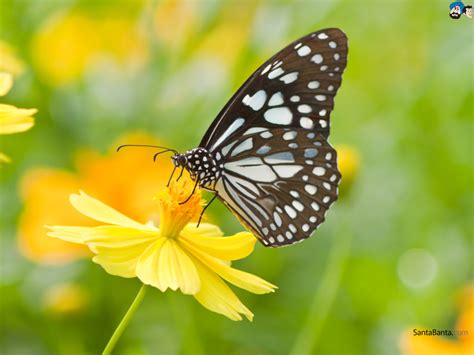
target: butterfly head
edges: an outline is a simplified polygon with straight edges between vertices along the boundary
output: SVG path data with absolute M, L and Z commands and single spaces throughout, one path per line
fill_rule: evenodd
M 171 157 L 173 163 L 175 167 L 184 167 L 186 166 L 188 161 L 187 158 L 186 154 L 176 154 Z
M 198 179 L 201 187 L 210 188 L 219 177 L 220 175 L 220 170 L 214 157 L 204 148 L 196 148 L 181 154 L 176 154 L 171 158 L 175 167 L 180 167 L 184 168 L 189 172 L 192 179 L 194 180 Z

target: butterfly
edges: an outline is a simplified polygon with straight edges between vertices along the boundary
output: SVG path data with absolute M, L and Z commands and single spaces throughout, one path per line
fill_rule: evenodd
M 278 247 L 292 244 L 307 239 L 325 219 L 326 212 L 338 197 L 338 187 L 341 177 L 337 164 L 337 153 L 327 141 L 330 129 L 330 115 L 334 105 L 334 98 L 341 84 L 341 77 L 347 63 L 347 37 L 340 29 L 330 28 L 311 33 L 295 41 L 277 53 L 258 68 L 233 96 L 220 112 L 207 130 L 198 147 L 181 154 L 176 152 L 172 157 L 175 169 L 181 166 L 181 175 L 185 168 L 198 186 L 212 192 L 214 196 L 204 209 L 217 197 L 228 207 L 241 222 L 267 247 Z

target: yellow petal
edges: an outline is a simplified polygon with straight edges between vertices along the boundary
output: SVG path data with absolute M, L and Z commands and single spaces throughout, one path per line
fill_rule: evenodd
M 101 226 L 97 227 L 89 228 L 83 239 L 89 244 L 96 246 L 102 246 L 110 248 L 124 248 L 151 241 L 158 237 L 158 232 L 147 231 L 143 230 L 119 226 Z
M 11 160 L 8 156 L 1 152 L 0 153 L 0 163 L 10 163 L 11 161 Z
M 200 280 L 193 262 L 175 242 L 176 241 L 160 238 L 147 248 L 147 250 L 140 256 L 137 266 L 137 275 L 143 283 L 151 285 L 158 288 L 163 292 L 169 288 L 173 290 L 180 288 L 183 293 L 188 294 L 194 294 L 200 289 Z
M 152 242 L 147 241 L 143 243 L 132 246 L 121 248 L 111 248 L 100 246 L 90 246 L 92 251 L 97 254 L 93 259 L 94 262 L 100 265 L 110 274 L 127 278 L 136 277 L 137 273 L 136 271 L 139 258 L 149 246 Z
M 4 72 L 0 72 L 0 96 L 3 96 L 7 94 L 10 90 L 13 84 L 13 75 L 10 73 Z
M 259 294 L 274 292 L 276 286 L 252 274 L 235 269 L 220 260 L 210 256 L 200 250 L 184 239 L 180 241 L 186 249 L 205 265 L 224 279 L 229 282 L 252 293 Z
M 166 240 L 165 238 L 159 238 L 148 246 L 147 248 L 138 259 L 136 270 L 137 277 L 145 284 L 153 286 L 159 288 L 158 285 L 159 284 L 157 266 L 158 268 L 158 261 L 161 248 L 163 244 Z
M 26 131 L 31 128 L 34 124 L 34 119 L 32 116 L 38 111 L 35 109 L 25 109 L 17 108 L 14 106 L 4 104 L 0 104 L 0 134 L 9 134 Z
M 85 235 L 90 228 L 88 227 L 61 226 L 47 226 L 45 227 L 52 231 L 47 233 L 48 236 L 60 239 L 66 241 L 78 244 L 84 244 L 85 240 Z
M 242 320 L 241 314 L 245 315 L 251 322 L 253 318 L 253 313 L 246 307 L 226 284 L 223 280 L 197 260 L 194 260 L 201 282 L 201 287 L 199 292 L 194 295 L 197 301 L 201 303 L 206 308 L 212 311 L 223 315 L 234 321 Z
M 152 231 L 157 229 L 139 223 L 129 218 L 98 200 L 91 197 L 80 190 L 80 195 L 74 194 L 70 195 L 70 202 L 76 210 L 90 218 L 104 223 L 126 227 Z
M 165 290 L 169 288 L 173 290 L 181 289 L 184 294 L 194 294 L 198 292 L 200 288 L 200 279 L 194 264 L 190 258 L 174 240 L 167 240 L 162 246 L 158 262 L 158 288 L 161 290 Z
M 201 224 L 197 229 L 194 222 L 186 226 L 182 231 L 180 237 L 185 239 L 188 242 L 200 250 L 214 257 L 225 260 L 238 260 L 246 257 L 252 253 L 256 242 L 256 238 L 251 233 L 245 232 L 238 233 L 232 236 L 226 237 L 219 236 L 221 232 L 219 228 L 211 224 Z

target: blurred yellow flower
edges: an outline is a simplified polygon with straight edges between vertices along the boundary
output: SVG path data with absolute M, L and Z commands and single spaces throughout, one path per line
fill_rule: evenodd
M 146 40 L 139 30 L 137 23 L 127 17 L 107 16 L 100 18 L 79 10 L 74 10 L 63 14 L 59 14 L 49 19 L 38 32 L 32 42 L 32 55 L 39 73 L 45 81 L 53 85 L 61 85 L 76 81 L 82 76 L 86 69 L 92 65 L 103 55 L 107 55 L 111 57 L 123 66 L 130 66 L 135 69 L 141 67 L 147 59 L 148 53 L 148 48 Z
M 474 285 L 470 285 L 463 291 L 460 303 L 461 313 L 456 323 L 455 330 L 458 332 L 464 332 L 464 334 L 459 336 L 456 340 L 449 340 L 443 336 L 432 336 L 414 335 L 413 329 L 424 330 L 424 327 L 414 327 L 403 334 L 401 340 L 401 345 L 402 353 L 406 355 L 470 355 L 474 354 Z
M 22 132 L 30 129 L 34 124 L 34 120 L 33 115 L 38 111 L 35 109 L 23 109 L 10 105 L 4 104 L 0 104 L 0 134 L 10 134 Z M 13 78 L 21 72 L 23 68 L 23 64 L 15 57 L 13 49 L 7 44 L 1 41 L 0 42 L 0 96 L 3 96 L 7 94 L 13 85 Z M 0 152 L 0 163 L 11 162 L 10 158 L 3 153 Z
M 0 40 L 0 71 L 8 72 L 14 75 L 18 75 L 23 71 L 24 65 L 20 59 L 16 56 L 15 51 L 12 46 L 5 42 Z
M 23 178 L 21 184 L 21 195 L 24 202 L 24 209 L 20 217 L 18 231 L 19 248 L 23 255 L 35 262 L 48 263 L 60 263 L 69 262 L 90 254 L 85 246 L 68 243 L 60 240 L 45 237 L 44 224 L 80 225 L 89 226 L 93 225 L 90 220 L 76 213 L 69 203 L 68 198 L 71 191 L 76 191 L 80 188 L 86 189 L 105 202 L 116 206 L 129 216 L 136 219 L 157 220 L 154 203 L 149 195 L 149 191 L 156 191 L 165 185 L 169 177 L 168 171 L 172 164 L 168 156 L 159 156 L 156 162 L 152 161 L 153 150 L 143 149 L 124 150 L 117 154 L 114 149 L 121 143 L 141 143 L 158 144 L 155 140 L 145 135 L 138 134 L 122 137 L 106 156 L 90 151 L 81 151 L 75 160 L 76 173 L 59 169 L 37 168 L 30 170 Z
M 87 306 L 89 299 L 87 291 L 82 286 L 75 284 L 68 283 L 64 284 L 60 284 L 52 286 L 45 292 L 44 299 L 44 303 L 47 310 L 52 313 L 58 315 L 67 315 L 79 313 Z
M 99 264 L 110 274 L 128 278 L 137 276 L 144 284 L 153 286 L 163 291 L 180 289 L 182 293 L 192 295 L 207 309 L 224 315 L 233 320 L 242 320 L 241 314 L 252 320 L 253 314 L 237 297 L 222 279 L 250 292 L 261 294 L 273 292 L 276 287 L 262 279 L 248 273 L 232 268 L 228 262 L 244 258 L 253 251 L 256 240 L 252 233 L 244 232 L 228 237 L 223 237 L 220 229 L 215 225 L 204 223 L 197 227 L 195 221 L 201 212 L 203 201 L 199 192 L 194 193 L 186 203 L 179 204 L 191 195 L 194 183 L 188 178 L 183 178 L 178 182 L 173 181 L 170 186 L 160 191 L 156 198 L 158 203 L 160 218 L 159 228 L 151 222 L 144 224 L 137 222 L 112 208 L 82 192 L 78 195 L 71 195 L 70 201 L 74 208 L 86 216 L 105 224 L 97 227 L 59 226 L 48 227 L 51 231 L 49 236 L 75 243 L 87 245 L 94 254 L 93 261 Z
M 341 195 L 347 194 L 350 190 L 358 173 L 360 165 L 360 157 L 359 153 L 356 148 L 348 145 L 341 144 L 334 146 L 338 154 L 338 166 L 342 176 L 340 187 Z
M 219 15 L 219 20 L 211 30 L 205 35 L 194 50 L 194 55 L 198 57 L 205 57 L 217 59 L 226 66 L 232 68 L 240 58 L 244 49 L 248 44 L 248 38 L 255 10 L 253 5 L 249 3 L 250 6 L 240 4 L 231 6 L 225 7 L 223 13 Z
M 163 0 L 165 1 L 160 1 L 156 7 L 154 18 L 155 31 L 158 38 L 163 44 L 175 50 L 181 49 L 186 47 L 186 42 L 190 40 L 193 30 L 195 33 L 198 22 L 198 7 L 201 5 L 197 2 L 173 0 Z

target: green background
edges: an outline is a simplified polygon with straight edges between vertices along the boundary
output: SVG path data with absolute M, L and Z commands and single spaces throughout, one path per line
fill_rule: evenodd
M 38 107 L 35 127 L 26 133 L 2 137 L 1 150 L 14 160 L 1 168 L 1 288 L 0 353 L 5 354 L 98 354 L 138 290 L 139 281 L 112 277 L 88 259 L 57 267 L 35 264 L 25 259 L 16 249 L 16 225 L 22 206 L 18 193 L 18 183 L 25 173 L 36 166 L 72 168 L 74 151 L 86 147 L 105 152 L 121 134 L 136 130 L 147 130 L 182 151 L 197 146 L 206 128 L 230 96 L 261 62 L 292 40 L 317 29 L 337 26 L 345 31 L 349 39 L 349 62 L 332 116 L 331 143 L 351 145 L 361 155 L 361 165 L 351 190 L 333 207 L 326 222 L 311 239 L 287 249 L 265 249 L 259 245 L 250 257 L 235 264 L 238 268 L 257 274 L 280 287 L 275 294 L 259 296 L 236 290 L 239 297 L 255 314 L 254 322 L 234 322 L 204 309 L 192 297 L 151 289 L 117 347 L 119 354 L 304 354 L 306 349 L 319 354 L 398 354 L 401 334 L 415 325 L 452 330 L 458 313 L 455 294 L 472 280 L 473 124 L 473 21 L 465 17 L 455 21 L 448 17 L 449 1 L 324 1 L 199 2 L 196 15 L 200 20 L 179 50 L 170 50 L 150 31 L 147 39 L 150 50 L 148 63 L 132 77 L 125 77 L 118 71 L 97 71 L 64 86 L 54 86 L 35 72 L 30 42 L 46 20 L 78 8 L 96 17 L 126 16 L 141 26 L 148 26 L 158 2 L 126 1 L 1 1 L 1 37 L 16 48 L 27 69 L 3 101 L 21 107 Z M 231 12 L 249 14 L 249 33 L 230 66 L 203 65 L 194 55 L 194 48 Z M 91 302 L 80 313 L 68 316 L 52 315 L 41 303 L 41 296 L 54 284 L 73 281 L 87 289 Z M 243 229 L 229 211 L 217 202 L 209 211 L 227 234 Z M 102 96 L 98 101 L 96 88 Z

